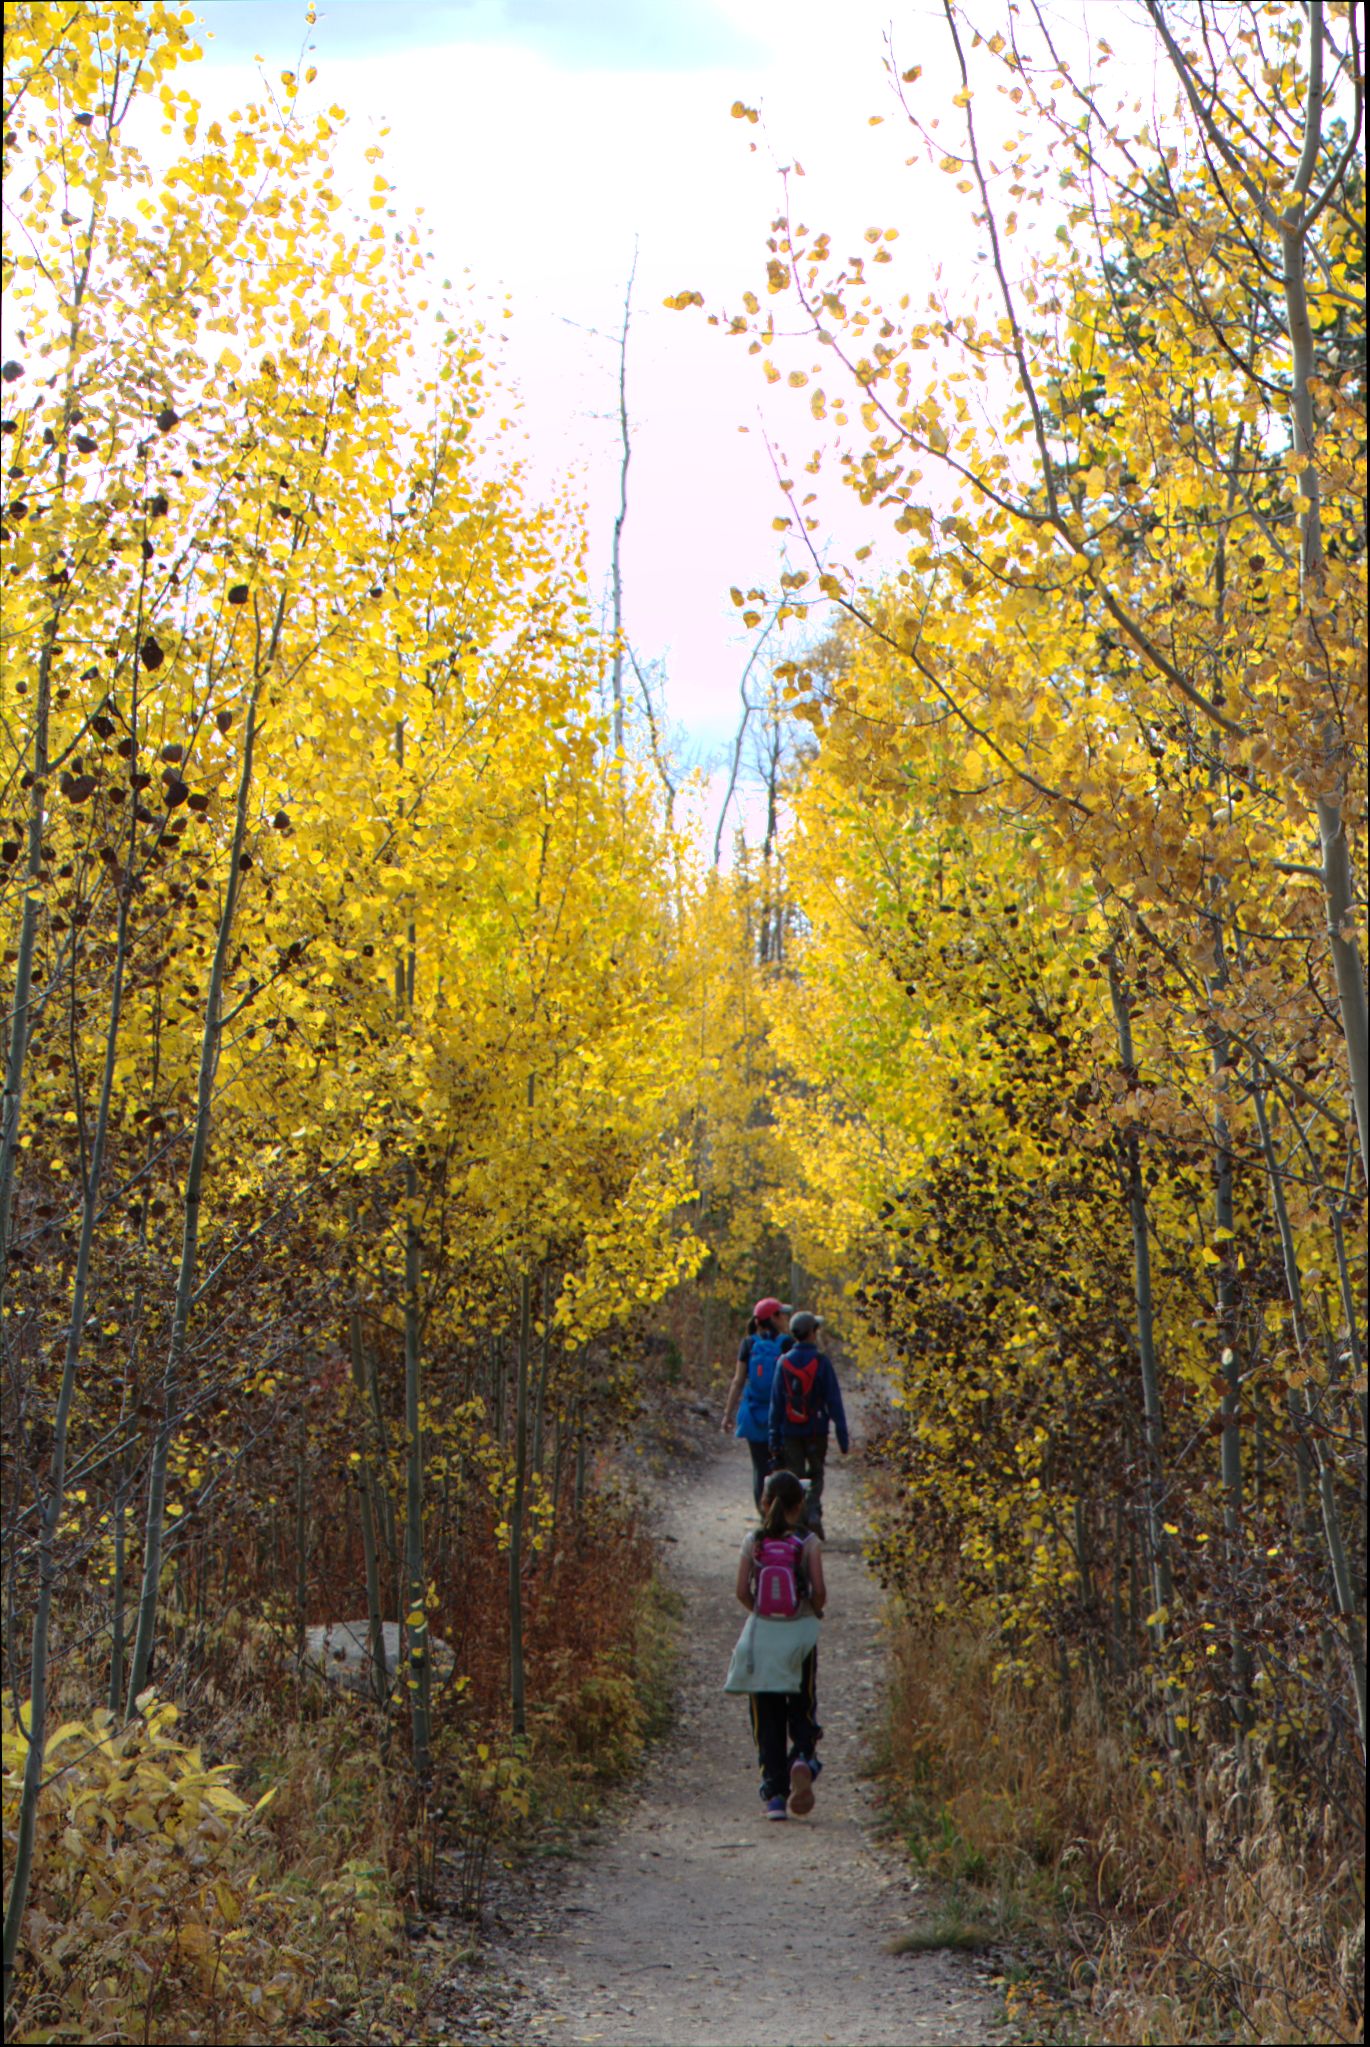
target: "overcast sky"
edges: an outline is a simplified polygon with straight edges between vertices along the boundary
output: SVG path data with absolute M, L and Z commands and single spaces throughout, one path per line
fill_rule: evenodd
M 780 508 L 761 418 L 793 457 L 808 456 L 816 430 L 795 394 L 770 391 L 755 360 L 692 313 L 663 310 L 662 297 L 685 288 L 701 290 L 712 309 L 764 284 L 767 232 L 780 200 L 778 164 L 803 163 L 803 218 L 856 238 L 867 225 L 898 225 L 902 261 L 924 277 L 938 261 L 964 264 L 964 225 L 951 227 L 937 174 L 904 172 L 913 139 L 895 118 L 882 67 L 890 7 L 852 0 L 566 0 L 331 0 L 307 32 L 303 7 L 284 0 L 199 0 L 205 58 L 187 82 L 216 113 L 248 96 L 259 56 L 270 74 L 295 66 L 307 34 L 323 103 L 340 102 L 352 116 L 351 163 L 388 121 L 384 164 L 400 214 L 422 205 L 444 275 L 470 271 L 477 293 L 512 295 L 507 361 L 521 391 L 533 474 L 549 480 L 580 474 L 604 573 L 618 488 L 614 349 L 583 329 L 616 330 L 635 240 L 640 248 L 628 373 L 634 456 L 625 549 L 626 623 L 639 657 L 667 663 L 670 710 L 700 749 L 718 751 L 737 720 L 737 683 L 748 652 L 727 590 L 772 580 L 781 559 L 771 521 Z M 901 62 L 946 69 L 940 8 L 900 5 L 896 40 Z M 855 509 L 833 479 L 824 513 L 846 547 L 856 544 Z M 762 109 L 764 127 L 730 117 L 735 99 Z
M 503 355 L 519 394 L 533 480 L 549 491 L 572 477 L 589 516 L 595 581 L 606 599 L 619 463 L 615 342 L 635 242 L 639 251 L 628 368 L 633 450 L 624 556 L 626 630 L 639 660 L 665 666 L 668 711 L 686 765 L 714 769 L 701 809 L 710 821 L 726 781 L 721 768 L 738 721 L 738 684 L 752 649 L 728 588 L 773 585 L 785 559 L 773 448 L 800 464 L 819 436 L 804 393 L 766 384 L 744 341 L 728 340 L 699 312 L 663 309 L 666 294 L 697 289 L 711 310 L 736 309 L 745 289 L 764 293 L 767 233 L 782 202 L 781 167 L 803 166 L 791 187 L 796 218 L 831 231 L 836 253 L 859 249 L 867 227 L 896 228 L 895 263 L 875 276 L 921 305 L 939 277 L 953 304 L 986 281 L 969 209 L 925 156 L 894 101 L 885 62 L 891 37 L 898 68 L 923 67 L 914 94 L 923 117 L 938 115 L 953 147 L 962 130 L 951 100 L 959 85 L 940 0 L 386 0 L 320 0 L 316 26 L 305 27 L 306 0 L 198 0 L 205 57 L 186 82 L 216 115 L 243 103 L 260 74 L 297 68 L 306 42 L 320 105 L 341 104 L 351 117 L 340 160 L 360 203 L 378 167 L 392 180 L 399 220 L 422 208 L 443 277 L 469 278 L 479 304 L 514 307 Z M 1062 48 L 1084 51 L 1081 17 L 1132 49 L 1128 84 L 1154 91 L 1149 35 L 1130 0 L 1045 0 Z M 862 542 L 876 541 L 871 571 L 897 546 L 884 516 L 861 510 L 833 469 L 820 487 L 821 541 L 847 560 Z M 981 98 L 976 107 L 982 138 L 1010 116 L 1006 101 Z M 987 37 L 1005 17 L 1006 0 L 984 0 L 975 24 Z M 730 116 L 735 100 L 761 110 L 759 125 Z M 387 125 L 380 167 L 362 160 Z

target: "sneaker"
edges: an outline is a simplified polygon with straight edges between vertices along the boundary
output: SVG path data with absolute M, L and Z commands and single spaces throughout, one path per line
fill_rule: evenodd
M 765 1818 L 769 1821 L 785 1821 L 787 1817 L 787 1808 L 786 1799 L 782 1796 L 777 1796 L 767 1800 L 765 1808 Z
M 796 1761 L 791 1768 L 791 1786 L 789 1800 L 789 1811 L 797 1817 L 810 1813 L 814 1806 L 813 1769 L 807 1761 Z

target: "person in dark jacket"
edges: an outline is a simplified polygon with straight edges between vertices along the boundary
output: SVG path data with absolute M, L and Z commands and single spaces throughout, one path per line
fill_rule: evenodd
M 791 1318 L 792 1347 L 778 1360 L 772 1384 L 769 1414 L 769 1447 L 774 1466 L 808 1482 L 807 1527 L 823 1538 L 822 1499 L 829 1427 L 834 1425 L 842 1455 L 851 1447 L 839 1381 L 830 1359 L 816 1347 L 821 1319 L 804 1310 Z

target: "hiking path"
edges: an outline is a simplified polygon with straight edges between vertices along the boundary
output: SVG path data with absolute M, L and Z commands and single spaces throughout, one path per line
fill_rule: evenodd
M 844 1461 L 832 1444 L 825 1507 L 828 1606 L 819 1653 L 818 1696 L 823 1767 L 812 1816 L 779 1824 L 763 1820 L 745 1699 L 721 1692 L 730 1650 L 745 1616 L 732 1591 L 739 1543 L 751 1522 L 748 1460 L 744 1446 L 715 1434 L 707 1457 L 663 1487 L 667 1568 L 684 1599 L 678 1712 L 671 1736 L 649 1761 L 636 1801 L 589 1854 L 540 1888 L 538 1933 L 513 1940 L 501 1957 L 521 1982 L 519 2032 L 522 2039 L 635 2047 L 952 2047 L 1004 2038 L 998 1999 L 966 1955 L 943 1950 L 894 1954 L 890 1944 L 915 1929 L 929 1908 L 901 1858 L 874 1838 L 874 1793 L 861 1771 L 880 1706 L 883 1662 L 879 1591 L 863 1561 L 859 1455 Z

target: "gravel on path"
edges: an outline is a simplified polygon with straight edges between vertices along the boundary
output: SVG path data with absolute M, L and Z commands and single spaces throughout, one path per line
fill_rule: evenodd
M 669 1489 L 667 1566 L 684 1599 L 679 1710 L 674 1731 L 645 1771 L 640 1797 L 613 1834 L 567 1874 L 538 1937 L 515 1942 L 502 1956 L 523 1984 L 522 2038 L 623 2047 L 954 2047 L 1005 2038 L 998 2000 L 965 1955 L 947 1951 L 893 1955 L 889 1943 L 918 1924 L 921 1900 L 901 1861 L 874 1840 L 872 1791 L 860 1776 L 864 1744 L 878 1707 L 883 1665 L 878 1591 L 862 1559 L 863 1518 L 857 1471 L 832 1448 L 825 1508 L 828 1605 L 819 1652 L 818 1693 L 824 1764 L 811 1817 L 776 1824 L 763 1821 L 745 1700 L 720 1689 L 743 1615 L 732 1591 L 739 1543 L 751 1523 L 749 1463 L 743 1445 L 719 1441 L 716 1454 Z

